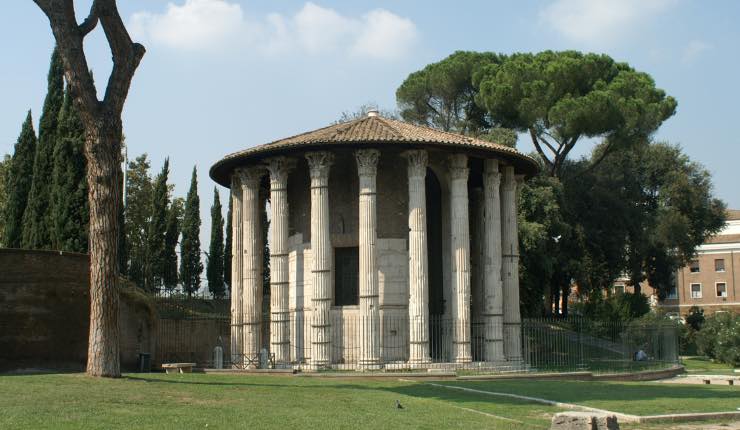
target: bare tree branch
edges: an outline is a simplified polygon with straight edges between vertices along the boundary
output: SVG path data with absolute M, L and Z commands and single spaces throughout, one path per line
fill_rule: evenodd
M 538 153 L 547 166 L 551 169 L 553 168 L 553 163 L 545 154 L 540 144 L 535 131 L 532 127 L 529 130 L 531 138 L 536 149 Z
M 83 38 L 93 30 L 97 25 L 99 21 L 97 11 L 97 0 L 94 0 L 91 6 L 89 14 L 87 18 L 80 24 L 79 29 L 81 34 Z

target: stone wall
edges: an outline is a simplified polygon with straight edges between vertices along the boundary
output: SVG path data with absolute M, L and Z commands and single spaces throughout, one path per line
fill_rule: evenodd
M 0 371 L 27 368 L 61 369 L 78 370 L 84 369 L 86 361 L 89 325 L 89 259 L 85 254 L 7 249 L 0 249 Z M 128 294 L 123 293 L 121 303 L 121 359 L 123 369 L 136 369 L 139 352 L 153 352 L 156 332 L 156 320 L 154 311 L 144 295 Z

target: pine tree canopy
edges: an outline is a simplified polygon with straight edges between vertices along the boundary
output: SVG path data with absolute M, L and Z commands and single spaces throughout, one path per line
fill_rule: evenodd
M 53 158 L 56 141 L 56 133 L 58 125 L 59 114 L 63 104 L 64 94 L 64 72 L 61 57 L 55 49 L 52 55 L 48 78 L 48 86 L 39 126 L 39 137 L 34 160 L 32 185 L 23 217 L 22 247 L 29 249 L 52 249 L 51 227 L 51 191 L 52 183 L 49 179 L 53 177 Z
M 198 290 L 200 286 L 200 277 L 203 270 L 203 266 L 200 257 L 200 242 L 199 237 L 201 221 L 199 211 L 199 198 L 197 192 L 197 174 L 195 166 L 192 174 L 191 185 L 186 199 L 182 229 L 181 256 L 180 277 L 184 290 L 190 295 Z
M 8 167 L 7 182 L 7 199 L 4 209 L 3 237 L 4 241 L 4 246 L 12 248 L 20 248 L 22 244 L 22 221 L 32 183 L 34 159 L 36 150 L 37 140 L 33 126 L 31 110 L 29 110 L 14 148 L 14 152 Z
M 224 264 L 224 239 L 223 234 L 224 222 L 222 214 L 222 207 L 220 202 L 218 190 L 214 187 L 214 202 L 211 208 L 211 234 L 207 267 L 207 277 L 209 290 L 213 297 L 218 298 L 222 298 L 225 292 L 223 262 Z
M 169 195 L 167 183 L 169 172 L 169 160 L 167 157 L 160 173 L 155 180 L 152 194 L 151 211 L 151 220 L 148 226 L 147 241 L 147 257 L 145 287 L 148 290 L 153 290 L 162 286 L 164 277 L 165 267 L 165 238 L 167 230 L 167 210 L 169 199 Z
M 86 161 L 84 153 L 84 129 L 78 113 L 72 102 L 72 98 L 67 90 L 64 96 L 64 103 L 59 116 L 53 160 L 53 170 L 51 200 L 51 234 L 53 248 L 57 250 L 69 251 L 86 253 L 88 248 L 89 205 L 87 196 Z

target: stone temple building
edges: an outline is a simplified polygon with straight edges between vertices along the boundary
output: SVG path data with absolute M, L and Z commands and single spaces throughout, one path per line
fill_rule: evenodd
M 461 366 L 473 362 L 501 365 L 522 363 L 519 297 L 517 215 L 517 189 L 524 178 L 537 172 L 536 161 L 510 147 L 386 118 L 372 110 L 364 117 L 233 153 L 213 165 L 209 175 L 218 183 L 231 189 L 232 211 L 231 362 L 235 367 L 254 366 L 261 350 L 266 349 L 277 365 L 312 369 L 349 367 L 357 369 L 398 368 L 422 368 L 437 365 Z M 263 224 L 269 217 L 269 288 L 263 288 Z

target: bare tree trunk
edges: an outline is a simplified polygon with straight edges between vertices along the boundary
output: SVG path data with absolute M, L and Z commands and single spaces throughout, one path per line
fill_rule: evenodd
M 88 163 L 87 176 L 89 187 L 90 223 L 89 241 L 90 251 L 90 326 L 88 352 L 87 373 L 92 376 L 120 377 L 119 330 L 118 251 L 118 218 L 121 202 L 119 168 L 122 130 L 120 120 L 111 118 L 98 124 L 98 128 L 87 132 L 85 150 Z
M 121 205 L 120 172 L 122 128 L 121 115 L 133 76 L 145 51 L 144 46 L 132 42 L 118 12 L 115 0 L 93 0 L 88 17 L 79 25 L 76 20 L 73 0 L 33 0 L 47 17 L 64 63 L 65 74 L 75 106 L 78 110 L 86 135 L 85 151 L 87 162 L 88 196 L 90 209 L 89 238 L 90 264 L 90 325 L 87 370 L 89 376 L 120 377 L 118 259 L 119 210 Z M 83 40 L 98 24 L 100 23 L 111 51 L 113 64 L 103 100 L 98 100 L 97 93 L 85 56 Z

